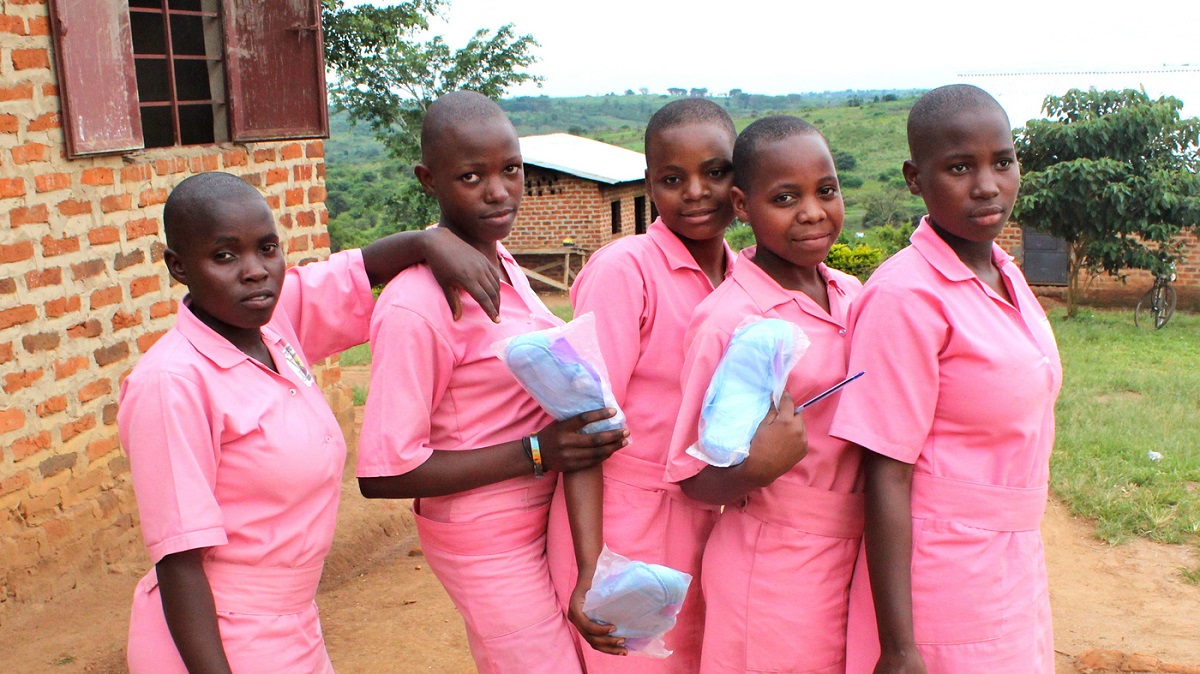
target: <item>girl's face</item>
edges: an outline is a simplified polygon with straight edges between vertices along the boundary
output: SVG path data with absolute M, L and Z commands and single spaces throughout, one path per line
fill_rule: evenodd
M 1007 119 L 999 110 L 979 108 L 964 110 L 952 116 L 918 161 L 905 161 L 904 174 L 911 193 L 922 197 L 932 221 L 943 230 L 960 239 L 973 242 L 990 242 L 999 235 L 1011 214 L 1020 184 L 1020 172 Z
M 191 311 L 205 324 L 228 339 L 239 332 L 256 331 L 270 320 L 282 287 L 286 265 L 270 208 L 259 194 L 246 194 L 234 197 L 213 210 L 212 218 L 192 229 L 178 251 L 168 250 L 163 254 L 171 275 L 189 288 Z
M 734 217 L 731 201 L 733 139 L 727 129 L 716 124 L 697 122 L 667 128 L 652 139 L 647 151 L 646 182 L 652 199 L 664 224 L 679 237 L 696 241 L 705 241 L 721 236 Z
M 759 247 L 796 266 L 813 267 L 824 261 L 843 228 L 844 206 L 832 157 L 824 140 L 817 132 L 790 136 L 764 144 L 759 150 L 754 172 L 745 191 L 735 186 L 732 190 L 732 202 L 738 218 L 751 224 Z

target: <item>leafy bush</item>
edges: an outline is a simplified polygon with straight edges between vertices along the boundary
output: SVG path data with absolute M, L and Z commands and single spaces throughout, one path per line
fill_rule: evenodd
M 864 183 L 864 179 L 862 177 L 852 174 L 845 174 L 843 175 L 839 175 L 839 185 L 843 190 L 848 189 L 856 189 L 862 187 Z
M 756 243 L 752 229 L 749 225 L 736 220 L 733 225 L 726 229 L 725 238 L 728 243 L 735 252 L 752 245 Z
M 882 262 L 884 258 L 884 252 L 880 249 L 861 243 L 853 247 L 843 243 L 834 243 L 825 262 L 828 266 L 855 276 L 864 281 Z

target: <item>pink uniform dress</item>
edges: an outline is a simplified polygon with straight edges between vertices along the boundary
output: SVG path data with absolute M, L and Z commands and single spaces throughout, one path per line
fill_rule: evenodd
M 203 548 L 203 565 L 213 593 L 223 645 L 233 672 L 331 673 L 314 599 L 323 564 L 333 538 L 346 446 L 340 428 L 308 368 L 311 363 L 367 340 L 373 299 L 359 250 L 338 253 L 327 261 L 289 269 L 272 319 L 260 331 L 279 371 L 275 373 L 200 322 L 189 309 L 185 298 L 174 325 L 145 355 L 122 384 L 118 420 L 121 442 L 128 453 L 144 539 L 153 563 L 172 553 Z M 128 648 L 129 670 L 134 674 L 158 674 L 187 672 L 166 625 L 155 571 L 151 570 L 135 589 Z
M 912 602 L 916 642 L 930 674 L 1052 673 L 1054 669 L 1050 610 L 1040 525 L 1047 498 L 1048 461 L 1054 438 L 1054 405 L 1062 380 L 1061 364 L 1050 323 L 1011 258 L 995 245 L 992 256 L 1015 303 L 1009 304 L 973 274 L 924 220 L 912 237 L 912 246 L 895 255 L 875 272 L 853 310 L 850 370 L 867 370 L 870 384 L 844 389 L 831 433 L 890 458 L 915 465 L 912 486 Z M 880 652 L 864 554 L 853 584 L 849 632 L 848 672 L 871 673 Z
M 500 323 L 493 323 L 478 305 L 464 300 L 461 320 L 454 321 L 441 290 L 425 264 L 406 269 L 389 283 L 379 299 L 371 324 L 373 358 L 370 387 L 359 444 L 357 473 L 360 478 L 400 475 L 420 467 L 436 451 L 476 449 L 519 439 L 540 430 L 551 421 L 491 350 L 495 341 L 562 324 L 532 292 L 523 273 L 503 247 L 497 244 L 500 260 L 512 283 L 501 283 Z M 549 577 L 546 555 L 547 517 L 557 474 L 534 478 L 531 467 L 528 475 L 445 496 L 415 499 L 416 525 L 425 556 L 465 621 L 471 653 L 481 674 L 567 674 L 581 672 L 571 628 L 558 602 Z
M 601 348 L 614 393 L 627 418 L 631 443 L 604 462 L 604 539 L 610 550 L 632 559 L 669 566 L 698 577 L 703 546 L 715 520 L 717 509 L 684 496 L 677 485 L 663 481 L 667 452 L 681 397 L 679 374 L 684 359 L 683 338 L 695 306 L 711 293 L 714 287 L 679 238 L 657 219 L 645 235 L 621 238 L 595 253 L 570 289 L 576 314 L 595 312 Z M 686 599 L 675 626 L 665 637 L 666 647 L 674 653 L 666 660 L 605 655 L 579 640 L 589 674 L 623 674 L 694 673 L 698 667 L 705 605 L 696 583 Z M 564 608 L 576 583 L 577 569 L 563 494 L 559 488 L 551 511 L 549 537 L 550 571 Z M 726 247 L 727 275 L 733 270 L 734 254 Z
M 701 581 L 707 608 L 700 672 L 707 674 L 742 672 L 808 672 L 832 674 L 844 671 L 846 617 L 850 579 L 860 547 L 864 509 L 859 449 L 828 434 L 837 400 L 837 393 L 803 412 L 810 446 L 806 457 L 768 486 L 750 493 L 741 504 L 726 506 L 705 546 Z M 677 482 L 699 474 L 708 464 L 684 453 L 696 441 L 700 411 L 707 388 L 735 329 L 749 316 L 783 319 L 799 325 L 812 343 L 787 380 L 787 389 L 798 405 L 845 378 L 848 341 L 846 321 L 850 303 L 862 289 L 857 278 L 821 265 L 830 301 L 829 314 L 804 293 L 784 289 L 752 261 L 755 248 L 743 250 L 731 278 L 698 306 L 686 339 L 687 359 L 683 369 L 683 401 L 671 443 L 666 479 Z

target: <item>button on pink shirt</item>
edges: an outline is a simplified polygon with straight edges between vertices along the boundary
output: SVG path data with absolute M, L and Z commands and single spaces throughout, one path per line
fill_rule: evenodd
M 871 385 L 846 388 L 842 395 L 831 433 L 878 453 L 913 465 L 913 611 L 917 642 L 931 672 L 1053 672 L 1053 657 L 1043 553 L 1038 525 L 1045 502 L 1049 456 L 1054 440 L 1054 405 L 1062 380 L 1061 364 L 1050 324 L 1018 269 L 997 245 L 992 257 L 1009 288 L 1011 305 L 975 276 L 924 220 L 912 237 L 912 244 L 877 269 L 853 309 L 850 370 L 867 370 Z M 879 651 L 865 568 L 857 572 L 850 630 L 850 671 L 870 672 Z
M 342 433 L 318 385 L 288 365 L 284 346 L 291 345 L 303 367 L 366 340 L 373 300 L 359 251 L 346 251 L 324 262 L 288 269 L 278 305 L 261 334 L 280 372 L 274 373 L 204 325 L 190 312 L 186 297 L 173 328 L 148 351 L 121 386 L 118 423 L 123 446 L 128 453 L 144 538 L 153 563 L 170 554 L 201 547 L 217 601 L 222 635 L 232 663 L 281 671 L 315 671 L 314 659 L 327 662 L 311 598 L 333 535 L 346 447 Z M 223 568 L 245 565 L 260 571 L 308 569 L 298 593 L 307 592 L 310 615 L 294 631 L 267 624 L 270 616 L 228 615 L 225 599 L 247 591 L 226 585 L 215 564 Z M 133 623 L 148 625 L 131 635 L 130 660 L 136 672 L 138 658 L 154 651 L 182 666 L 166 628 L 151 572 L 139 587 L 133 611 Z M 230 644 L 270 638 L 278 658 L 267 664 L 251 659 Z M 301 652 L 301 663 L 289 669 L 288 653 Z M 173 665 L 159 660 L 150 667 L 169 672 Z M 245 596 L 238 603 L 269 602 Z

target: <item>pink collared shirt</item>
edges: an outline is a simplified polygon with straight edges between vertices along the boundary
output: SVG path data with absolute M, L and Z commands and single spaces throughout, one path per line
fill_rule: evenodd
M 205 560 L 268 567 L 299 567 L 322 562 L 332 541 L 346 449 L 343 435 L 320 389 L 309 373 L 310 364 L 366 340 L 373 300 L 359 250 L 335 254 L 328 261 L 289 269 L 273 317 L 261 330 L 279 372 L 274 373 L 204 325 L 189 310 L 187 297 L 179 309 L 176 324 L 149 350 L 122 384 L 117 418 L 122 444 L 128 454 L 143 534 L 152 562 L 185 550 L 207 548 Z
M 576 316 L 588 312 L 596 313 L 600 345 L 616 399 L 626 415 L 631 444 L 620 452 L 663 465 L 682 393 L 679 376 L 684 356 L 683 339 L 694 308 L 714 290 L 711 282 L 679 238 L 657 219 L 644 236 L 624 237 L 603 247 L 592 256 L 570 290 Z M 735 256 L 726 244 L 726 279 L 733 272 Z
M 826 280 L 831 310 L 827 313 L 804 293 L 783 289 L 752 261 L 755 248 L 742 250 L 731 277 L 698 306 L 686 337 L 687 357 L 682 369 L 683 397 L 671 443 L 666 472 L 667 481 L 680 482 L 700 473 L 708 464 L 685 453 L 697 441 L 700 410 L 710 381 L 735 329 L 749 316 L 777 318 L 797 324 L 812 343 L 790 374 L 786 387 L 797 405 L 845 378 L 846 352 L 849 342 L 845 325 L 850 303 L 860 293 L 861 283 L 854 277 L 820 264 L 820 272 Z M 789 483 L 843 493 L 861 491 L 860 455 L 845 442 L 828 435 L 839 393 L 811 407 L 803 412 L 808 435 L 809 452 L 795 467 L 775 482 L 783 486 Z
M 500 260 L 512 283 L 501 283 L 500 323 L 493 323 L 476 303 L 464 300 L 462 318 L 455 322 L 442 292 L 425 264 L 406 269 L 388 284 L 379 299 L 371 323 L 372 363 L 371 382 L 359 444 L 357 474 L 360 478 L 399 475 L 414 470 L 428 460 L 434 450 L 471 450 L 514 440 L 537 431 L 552 420 L 524 390 L 493 351 L 493 345 L 502 339 L 563 324 L 539 300 L 519 267 L 501 244 L 497 244 Z M 475 495 L 512 487 L 500 483 L 471 490 Z

